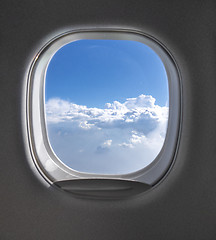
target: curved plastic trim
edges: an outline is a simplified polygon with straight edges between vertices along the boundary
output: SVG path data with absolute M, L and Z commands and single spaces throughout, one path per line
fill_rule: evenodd
M 37 168 L 45 179 L 51 183 L 58 181 L 77 179 L 116 179 L 136 181 L 152 185 L 164 176 L 174 158 L 175 153 L 177 148 L 177 144 L 179 135 L 181 111 L 181 95 L 180 80 L 177 68 L 172 57 L 164 47 L 157 41 L 151 37 L 144 34 L 128 30 L 122 30 L 96 29 L 94 30 L 83 30 L 79 32 L 69 32 L 61 35 L 53 39 L 44 46 L 35 58 L 33 62 L 29 73 L 26 94 L 26 111 L 29 148 L 35 164 Z M 49 143 L 46 130 L 45 118 L 44 99 L 45 77 L 48 65 L 52 57 L 60 48 L 69 43 L 80 39 L 101 39 L 124 40 L 129 40 L 141 42 L 152 48 L 160 57 L 165 67 L 167 73 L 169 85 L 169 115 L 167 132 L 163 147 L 158 155 L 151 164 L 140 170 L 132 173 L 119 175 L 102 175 L 78 172 L 65 165 L 54 153 Z

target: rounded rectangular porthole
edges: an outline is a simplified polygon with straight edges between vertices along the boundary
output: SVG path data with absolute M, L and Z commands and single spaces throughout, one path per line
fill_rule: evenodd
M 109 179 L 134 180 L 152 185 L 164 175 L 173 159 L 178 137 L 180 110 L 180 91 L 178 74 L 173 60 L 164 48 L 157 42 L 151 38 L 139 33 L 132 32 L 103 30 L 104 31 L 88 31 L 67 33 L 52 40 L 42 49 L 34 61 L 29 76 L 27 94 L 27 117 L 30 148 L 35 163 L 43 176 L 51 182 L 78 179 L 104 178 Z

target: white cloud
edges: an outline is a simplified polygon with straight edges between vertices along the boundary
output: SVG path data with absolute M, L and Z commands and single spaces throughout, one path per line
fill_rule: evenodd
M 111 146 L 112 142 L 111 138 L 110 140 L 106 140 L 103 144 L 105 146 Z
M 64 162 L 73 168 L 80 171 L 103 173 L 125 173 L 137 170 L 149 164 L 158 154 L 163 144 L 165 136 L 169 110 L 167 106 L 162 107 L 155 104 L 155 99 L 149 95 L 141 95 L 136 98 L 129 98 L 123 103 L 116 101 L 112 103 L 107 103 L 103 109 L 99 108 L 90 108 L 57 98 L 50 99 L 46 104 L 46 119 L 48 127 L 48 131 L 51 144 L 55 152 L 61 159 Z
M 107 103 L 104 109 L 94 108 L 88 108 L 87 106 L 79 105 L 63 100 L 57 98 L 51 99 L 46 103 L 46 115 L 48 123 L 69 122 L 73 122 L 73 124 L 77 125 L 82 128 L 87 129 L 94 127 L 112 128 L 117 127 L 135 127 L 141 125 L 138 130 L 145 129 L 145 125 L 149 126 L 148 131 L 152 125 L 153 128 L 159 122 L 167 119 L 168 111 L 168 107 L 161 107 L 155 104 L 155 99 L 151 96 L 141 95 L 136 98 L 129 98 L 123 103 L 116 101 L 112 103 Z

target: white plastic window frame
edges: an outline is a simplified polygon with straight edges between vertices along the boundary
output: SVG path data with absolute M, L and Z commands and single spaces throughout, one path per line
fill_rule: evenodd
M 179 135 L 181 111 L 181 93 L 179 72 L 174 60 L 170 53 L 166 50 L 164 46 L 155 39 L 145 34 L 139 32 L 128 30 L 93 29 L 93 30 L 72 31 L 58 36 L 46 44 L 39 52 L 32 62 L 27 79 L 25 99 L 25 108 L 26 124 L 25 128 L 29 154 L 40 174 L 51 184 L 58 181 L 77 179 L 116 179 L 136 181 L 152 185 L 159 181 L 166 173 L 174 159 L 175 154 L 177 150 Z M 74 170 L 63 163 L 56 155 L 53 151 L 50 145 L 46 128 L 45 115 L 45 82 L 47 67 L 54 54 L 62 47 L 67 44 L 82 39 L 102 39 L 138 41 L 152 48 L 158 55 L 161 59 L 165 67 L 168 79 L 169 91 L 169 116 L 166 137 L 162 149 L 152 163 L 142 169 L 128 174 L 114 175 L 84 173 Z

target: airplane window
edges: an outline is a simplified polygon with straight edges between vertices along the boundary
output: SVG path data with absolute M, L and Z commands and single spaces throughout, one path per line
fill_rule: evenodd
M 162 148 L 166 134 L 169 109 L 168 79 L 165 68 L 161 59 L 151 48 L 144 44 L 136 41 L 122 40 L 100 40 L 79 40 L 68 44 L 57 51 L 51 60 L 47 70 L 45 84 L 46 125 L 50 144 L 57 157 L 65 164 L 76 171 L 98 174 L 125 174 L 139 170 L 150 164 L 156 157 Z
M 96 31 L 70 32 L 56 37 L 44 46 L 33 61 L 28 78 L 27 93 L 27 127 L 29 142 L 29 148 L 35 164 L 44 178 L 51 183 L 64 180 L 98 178 L 129 180 L 133 180 L 144 183 L 153 184 L 159 180 L 166 172 L 174 158 L 178 139 L 180 116 L 180 85 L 178 73 L 175 63 L 172 57 L 159 42 L 141 33 L 112 30 Z

